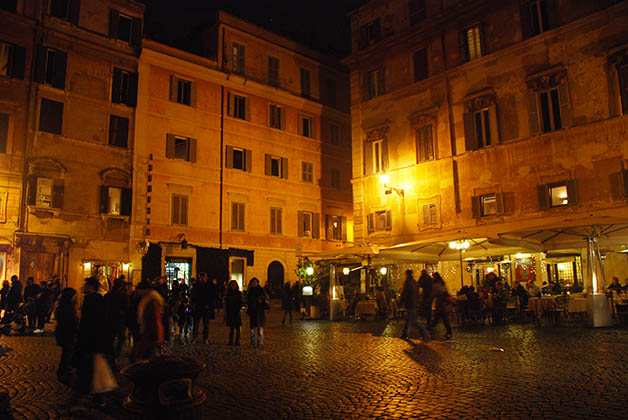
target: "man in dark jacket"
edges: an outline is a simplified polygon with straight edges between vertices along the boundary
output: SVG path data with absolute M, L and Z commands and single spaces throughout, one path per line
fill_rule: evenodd
M 43 333 L 48 312 L 51 303 L 52 295 L 52 291 L 48 288 L 48 284 L 44 280 L 40 286 L 39 292 L 35 300 L 35 311 L 37 322 L 36 328 L 32 333 L 38 334 Z
M 11 285 L 9 290 L 6 296 L 6 311 L 9 313 L 15 312 L 23 301 L 22 294 L 22 285 L 16 274 L 11 277 Z
M 432 311 L 433 295 L 432 291 L 433 281 L 431 277 L 426 270 L 422 270 L 421 275 L 418 281 L 418 287 L 422 289 L 421 310 L 424 314 L 426 319 L 426 325 L 430 326 L 432 323 Z
M 206 273 L 200 273 L 198 283 L 191 289 L 191 301 L 193 312 L 193 341 L 197 342 L 200 321 L 203 320 L 203 342 L 207 344 L 209 333 L 209 320 L 214 318 L 214 305 L 216 297 L 215 287 L 213 288 L 208 284 L 207 275 Z
M 33 330 L 36 329 L 37 323 L 36 324 L 37 318 L 36 302 L 37 296 L 40 292 L 40 286 L 35 283 L 33 277 L 28 277 L 26 281 L 26 285 L 24 289 L 24 299 L 25 305 L 23 308 L 28 318 L 28 327 Z
M 401 306 L 405 307 L 407 315 L 406 322 L 403 333 L 401 337 L 403 339 L 408 339 L 411 325 L 415 326 L 420 330 L 424 340 L 429 340 L 431 337 L 426 328 L 417 321 L 418 288 L 418 283 L 414 280 L 412 270 L 406 270 L 405 275 L 406 277 L 404 285 L 402 290 L 400 302 Z
M 120 356 L 123 347 L 126 340 L 126 322 L 130 305 L 130 298 L 126 291 L 126 285 L 123 278 L 117 278 L 114 282 L 112 290 L 105 295 L 105 299 L 107 307 L 107 319 L 113 341 L 114 342 L 113 357 L 116 358 Z

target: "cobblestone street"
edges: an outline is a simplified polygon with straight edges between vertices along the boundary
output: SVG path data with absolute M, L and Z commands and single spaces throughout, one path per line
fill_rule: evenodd
M 352 322 L 295 321 L 291 326 L 281 327 L 279 309 L 272 308 L 263 351 L 248 349 L 248 333 L 239 349 L 226 346 L 227 330 L 218 320 L 211 322 L 210 343 L 174 348 L 174 353 L 196 357 L 206 362 L 207 367 L 198 379 L 208 398 L 203 407 L 203 418 L 212 419 L 429 419 L 489 418 L 494 419 L 542 418 L 547 419 L 623 419 L 628 408 L 625 389 L 628 385 L 628 330 L 576 327 L 536 328 L 530 324 L 499 327 L 454 328 L 454 342 L 434 340 L 424 344 L 416 336 L 410 341 L 400 340 L 402 321 Z M 6 349 L 0 360 L 0 390 L 10 394 L 12 419 L 74 419 L 69 410 L 70 391 L 57 382 L 55 373 L 59 354 L 49 325 L 45 336 L 1 337 L 0 344 Z M 121 388 L 113 394 L 108 407 L 90 410 L 89 419 L 124 418 L 121 403 L 122 396 L 129 391 L 129 382 L 120 377 Z

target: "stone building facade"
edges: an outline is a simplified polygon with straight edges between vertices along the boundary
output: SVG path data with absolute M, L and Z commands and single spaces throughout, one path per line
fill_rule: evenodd
M 188 279 L 201 271 L 221 280 L 236 278 L 242 287 L 252 277 L 270 281 L 276 289 L 285 281 L 296 281 L 295 269 L 301 253 L 341 247 L 352 241 L 352 224 L 348 90 L 348 76 L 339 66 L 314 51 L 222 12 L 217 15 L 217 23 L 204 34 L 204 57 L 191 54 L 148 40 L 144 41 L 139 63 L 140 80 L 135 132 L 134 177 L 134 205 L 130 247 L 133 273 L 147 277 L 163 274 L 171 281 L 176 276 Z
M 127 272 L 128 262 L 134 120 L 137 85 L 137 58 L 142 36 L 143 4 L 128 0 L 18 0 L 7 3 L 11 11 L 2 11 L 2 18 L 12 22 L 2 26 L 9 32 L 3 39 L 21 48 L 13 47 L 11 71 L 15 72 L 15 52 L 22 49 L 23 76 L 1 81 L 14 90 L 12 94 L 2 95 L 2 106 L 9 111 L 7 158 L 13 158 L 13 164 L 1 167 L 10 171 L 8 191 L 2 228 L 8 228 L 3 240 L 9 238 L 11 265 L 5 275 L 19 274 L 22 279 L 32 275 L 38 283 L 58 274 L 64 286 L 80 287 L 82 278 L 90 274 L 100 265 L 111 278 Z
M 606 276 L 628 277 L 627 253 L 628 129 L 628 3 L 619 1 L 542 1 L 373 0 L 351 13 L 352 54 L 344 60 L 350 68 L 354 222 L 356 243 L 388 248 L 379 254 L 383 264 L 435 264 L 455 286 L 479 282 L 488 271 L 498 272 L 509 280 L 535 277 L 538 283 L 552 278 L 567 284 L 582 281 L 587 231 L 597 230 L 605 257 Z M 467 241 L 469 248 L 463 253 L 449 249 L 449 241 Z

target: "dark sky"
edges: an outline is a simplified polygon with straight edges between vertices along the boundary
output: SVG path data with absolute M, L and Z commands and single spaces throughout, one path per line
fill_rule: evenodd
M 196 48 L 194 36 L 202 28 L 210 24 L 217 10 L 223 10 L 248 21 L 325 53 L 338 57 L 346 56 L 350 49 L 349 23 L 346 13 L 367 2 L 364 0 L 192 0 L 141 0 L 147 5 L 145 33 L 152 39 L 194 52 Z

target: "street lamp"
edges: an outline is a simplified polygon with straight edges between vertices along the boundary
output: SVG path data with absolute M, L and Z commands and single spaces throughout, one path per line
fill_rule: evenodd
M 381 275 L 386 275 L 387 273 L 387 267 L 381 267 L 380 270 L 379 269 Z
M 380 181 L 384 186 L 385 190 L 385 194 L 391 194 L 393 191 L 401 197 L 405 196 L 404 195 L 404 191 L 402 188 L 398 188 L 387 185 L 390 180 L 390 179 L 389 175 L 385 174 L 380 175 L 379 179 Z
M 462 253 L 467 250 L 470 246 L 470 245 L 469 241 L 464 240 L 461 240 L 457 241 L 451 241 L 448 245 L 450 249 L 454 249 L 458 250 L 459 254 L 460 277 L 461 279 L 461 289 L 463 286 L 464 280 L 463 276 L 462 259 Z
M 344 275 L 348 276 L 350 274 L 350 270 L 351 271 L 349 267 L 344 267 L 342 271 Z
M 309 277 L 310 276 L 314 274 L 314 268 L 312 266 L 308 266 L 306 269 L 306 273 Z

